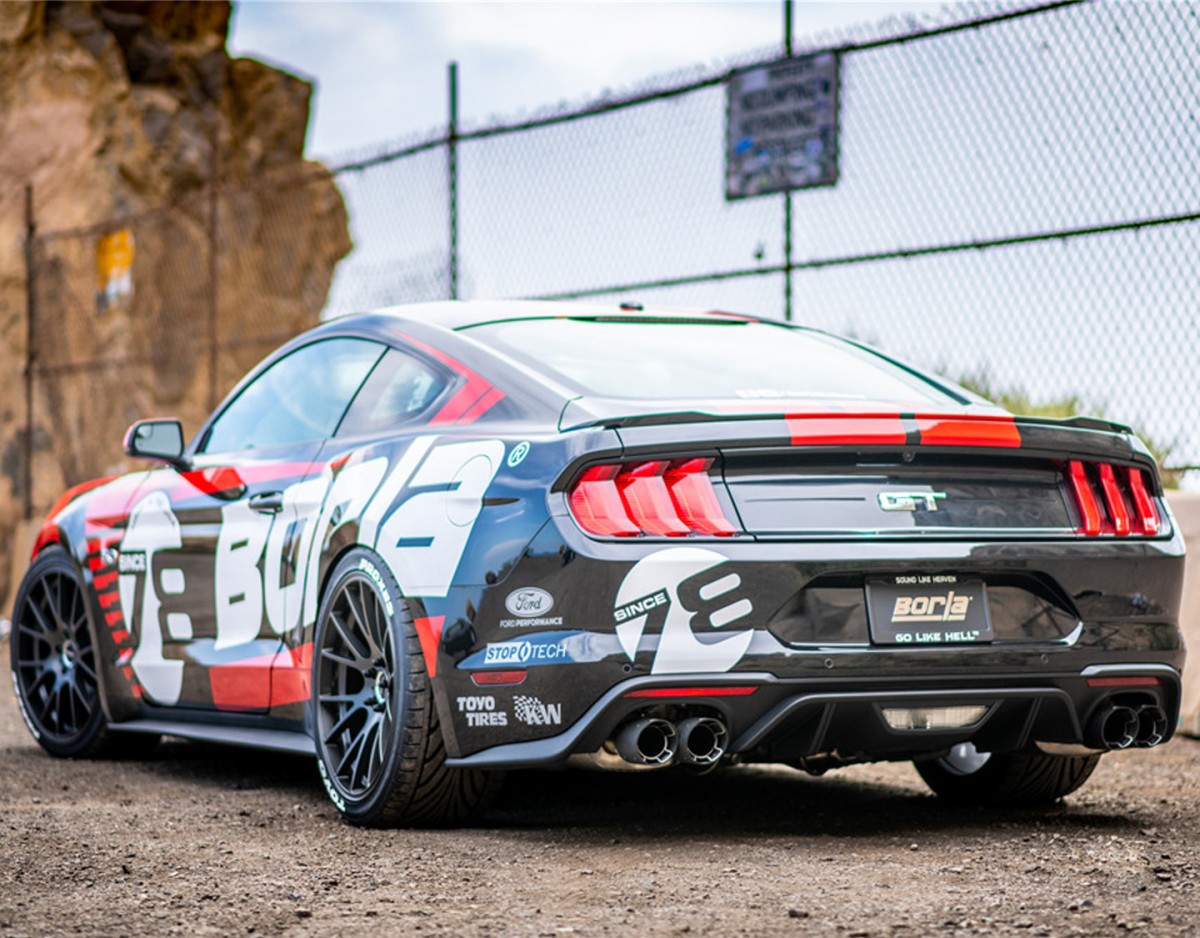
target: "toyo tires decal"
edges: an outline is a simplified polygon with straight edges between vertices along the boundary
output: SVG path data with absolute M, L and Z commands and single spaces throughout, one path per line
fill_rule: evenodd
M 626 655 L 634 661 L 642 636 L 648 631 L 660 634 L 651 674 L 718 673 L 730 670 L 744 657 L 754 635 L 752 628 L 724 633 L 724 628 L 743 619 L 753 611 L 752 601 L 743 593 L 741 577 L 729 569 L 727 558 L 713 550 L 687 547 L 665 549 L 645 557 L 629 571 L 618 590 L 614 607 L 617 637 Z

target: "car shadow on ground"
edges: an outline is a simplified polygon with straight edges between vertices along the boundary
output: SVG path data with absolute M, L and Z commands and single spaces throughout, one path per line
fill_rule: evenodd
M 1135 819 L 1071 805 L 1070 800 L 1044 809 L 957 808 L 929 794 L 903 787 L 830 774 L 820 778 L 781 768 L 760 769 L 747 766 L 698 776 L 672 771 L 623 774 L 579 771 L 511 773 L 502 797 L 480 823 L 516 831 L 568 828 L 606 842 L 619 832 L 634 837 L 694 836 L 698 833 L 792 836 L 877 837 L 995 828 L 1082 829 L 1110 833 L 1139 827 Z
M 472 827 L 519 836 L 539 836 L 548 830 L 571 830 L 573 838 L 608 843 L 615 837 L 636 838 L 692 837 L 698 833 L 857 838 L 927 834 L 949 831 L 1008 829 L 1013 833 L 1030 830 L 1117 832 L 1138 829 L 1140 821 L 1123 813 L 1110 813 L 1066 801 L 1044 809 L 969 808 L 952 806 L 920 790 L 830 773 L 819 778 L 783 768 L 740 767 L 699 775 L 673 770 L 625 773 L 574 769 L 508 772 L 500 797 Z M 159 778 L 237 791 L 279 791 L 281 799 L 319 811 L 328 806 L 312 758 L 169 739 L 134 763 Z

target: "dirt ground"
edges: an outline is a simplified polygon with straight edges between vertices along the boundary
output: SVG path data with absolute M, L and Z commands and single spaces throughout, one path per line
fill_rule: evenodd
M 128 762 L 71 762 L 45 757 L 20 722 L 7 678 L 0 688 L 0 935 L 240 935 L 445 934 L 483 936 L 728 935 L 918 936 L 923 935 L 1191 935 L 1200 933 L 1198 778 L 1200 742 L 1180 738 L 1159 750 L 1108 755 L 1087 786 L 1060 806 L 1039 813 L 947 809 L 929 795 L 909 765 L 858 766 L 816 779 L 787 769 L 737 769 L 700 778 L 675 774 L 514 773 L 499 805 L 472 829 L 449 831 L 360 831 L 341 822 L 320 788 L 311 760 L 169 741 L 147 759 Z

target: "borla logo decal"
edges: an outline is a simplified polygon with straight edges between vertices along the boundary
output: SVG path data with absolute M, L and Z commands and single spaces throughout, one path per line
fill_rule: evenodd
M 629 571 L 618 591 L 614 608 L 617 638 L 631 661 L 636 656 L 641 637 L 648 630 L 661 632 L 651 674 L 668 674 L 698 672 L 719 673 L 731 670 L 745 654 L 753 636 L 752 628 L 717 637 L 708 630 L 721 628 L 748 615 L 753 609 L 751 601 L 740 594 L 741 577 L 725 569 L 726 558 L 715 551 L 698 548 L 669 548 L 645 557 Z

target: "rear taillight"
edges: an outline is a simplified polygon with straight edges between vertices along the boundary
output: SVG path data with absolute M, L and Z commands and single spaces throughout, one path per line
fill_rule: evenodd
M 738 532 L 725 515 L 709 473 L 714 461 L 705 457 L 682 460 L 656 460 L 593 466 L 586 469 L 569 489 L 568 502 L 572 515 L 583 530 L 593 535 L 624 537 L 640 535 L 675 537 L 694 535 L 724 537 L 732 536 Z
M 1090 537 L 1104 534 L 1120 536 L 1137 535 L 1150 536 L 1159 533 L 1160 520 L 1154 503 L 1147 490 L 1144 473 L 1141 469 L 1120 467 L 1105 463 L 1088 463 L 1073 459 L 1067 466 L 1067 476 L 1080 517 L 1079 533 Z

